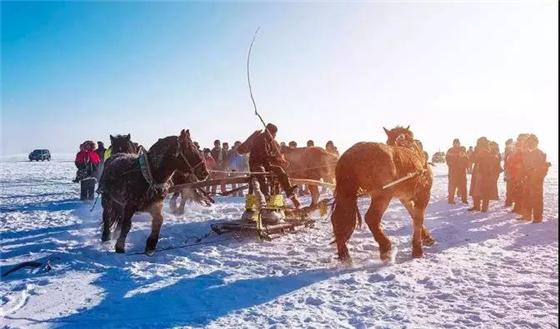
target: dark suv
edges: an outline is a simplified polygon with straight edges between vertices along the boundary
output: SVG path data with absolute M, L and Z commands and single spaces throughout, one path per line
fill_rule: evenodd
M 29 154 L 28 159 L 29 157 L 29 161 L 43 161 L 45 160 L 50 161 L 51 159 L 51 155 L 49 150 L 45 149 L 37 149 L 35 150 Z

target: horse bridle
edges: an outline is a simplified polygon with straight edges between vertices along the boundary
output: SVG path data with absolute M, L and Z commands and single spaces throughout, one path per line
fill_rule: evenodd
M 179 152 L 184 161 L 187 165 L 191 174 L 194 174 L 195 170 L 199 167 L 204 164 L 204 160 L 200 160 L 197 164 L 193 166 L 181 150 Z

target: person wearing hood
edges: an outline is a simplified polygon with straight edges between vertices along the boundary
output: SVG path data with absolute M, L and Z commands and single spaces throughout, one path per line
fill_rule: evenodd
M 81 191 L 80 196 L 80 200 L 93 200 L 94 198 L 95 184 L 97 180 L 99 168 L 101 160 L 96 151 L 96 144 L 92 141 L 85 141 L 80 147 L 80 151 L 76 154 L 75 163 L 77 171 L 75 182 L 80 182 Z

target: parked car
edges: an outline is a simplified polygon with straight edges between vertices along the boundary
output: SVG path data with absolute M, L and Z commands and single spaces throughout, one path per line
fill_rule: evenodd
M 29 161 L 43 161 L 45 160 L 50 161 L 51 159 L 51 155 L 49 150 L 45 149 L 37 149 L 35 150 L 29 154 L 28 159 L 29 157 Z

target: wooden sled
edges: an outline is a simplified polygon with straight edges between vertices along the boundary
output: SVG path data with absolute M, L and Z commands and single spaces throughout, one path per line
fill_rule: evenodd
M 216 233 L 220 235 L 222 234 L 234 232 L 245 232 L 254 233 L 259 239 L 269 241 L 279 237 L 288 233 L 294 233 L 297 229 L 302 227 L 309 228 L 314 226 L 314 220 L 308 218 L 304 220 L 296 219 L 298 220 L 291 219 L 287 219 L 283 222 L 275 224 L 265 224 L 257 222 L 250 222 L 242 219 L 238 220 L 224 222 L 213 224 L 211 225 L 211 229 Z

